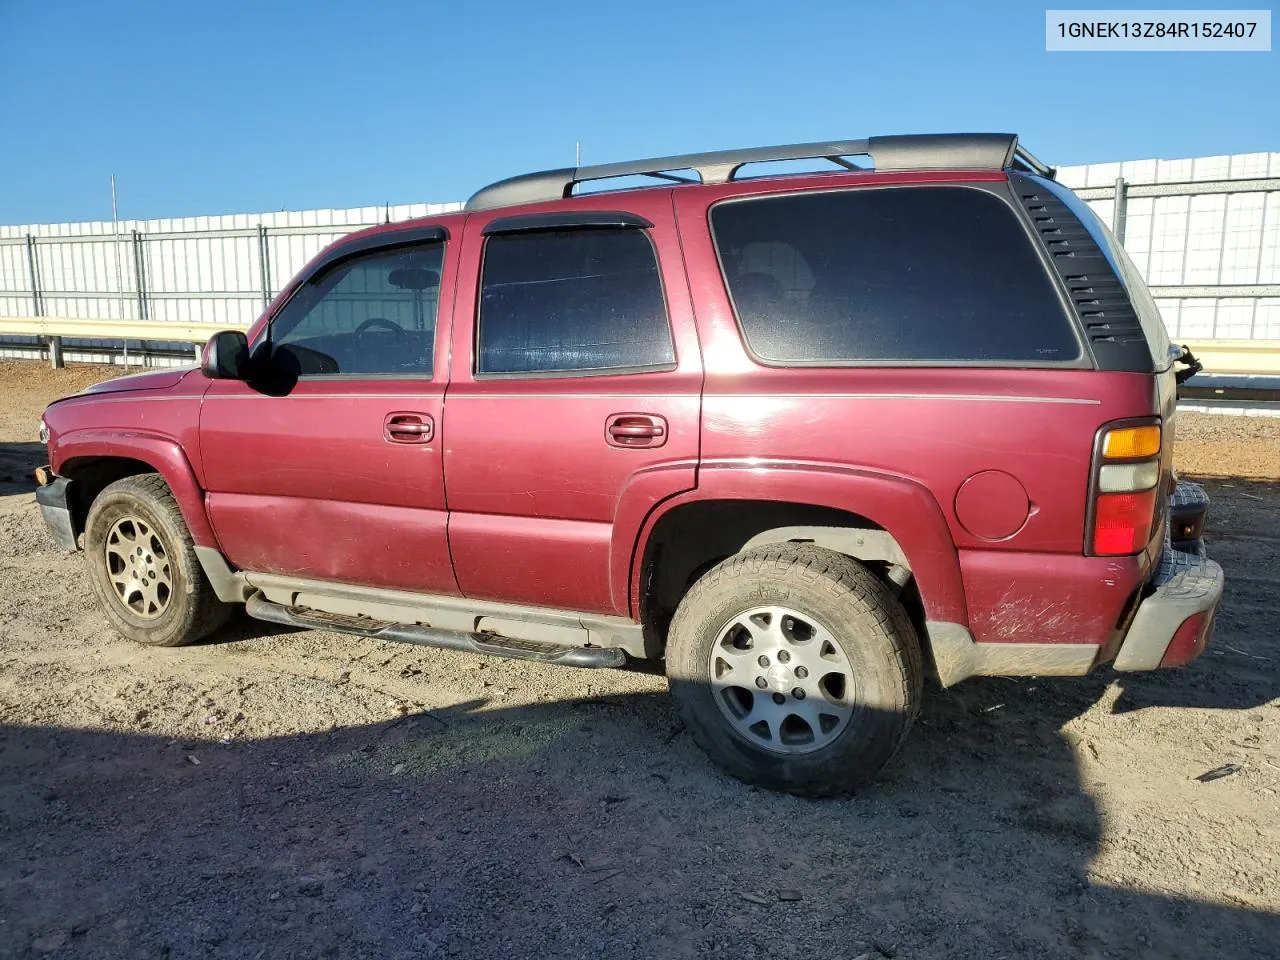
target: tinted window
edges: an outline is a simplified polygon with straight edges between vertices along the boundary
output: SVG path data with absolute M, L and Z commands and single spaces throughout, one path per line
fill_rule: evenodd
M 273 351 L 279 358 L 295 359 L 302 374 L 382 374 L 431 375 L 440 277 L 444 246 L 437 243 L 369 254 L 342 264 L 301 288 L 272 324 Z
M 996 197 L 976 189 L 956 187 L 914 187 L 803 194 L 721 203 L 710 215 L 725 276 L 744 334 L 753 353 L 768 362 L 989 361 L 1047 362 L 1076 360 L 1081 350 L 1053 285 L 1014 212 Z
M 644 232 L 634 229 L 578 229 L 498 235 L 488 238 L 484 255 L 477 352 L 478 374 L 564 372 L 667 366 L 675 360 L 654 249 Z

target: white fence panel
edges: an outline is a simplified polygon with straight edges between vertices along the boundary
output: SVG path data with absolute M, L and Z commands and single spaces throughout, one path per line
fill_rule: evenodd
M 1204 296 L 1162 297 L 1157 300 L 1169 332 L 1177 339 L 1207 338 L 1269 340 L 1280 339 L 1280 249 L 1280 190 L 1273 184 L 1256 192 L 1212 192 L 1126 198 L 1123 237 L 1125 248 L 1152 287 L 1211 287 L 1227 285 L 1260 288 L 1248 296 Z M 1207 191 L 1214 181 L 1280 179 L 1280 153 L 1256 153 L 1177 160 L 1146 160 L 1061 168 L 1057 177 L 1070 187 L 1114 190 L 1118 176 L 1129 186 L 1204 183 Z M 1089 196 L 1090 205 L 1107 223 L 1114 223 L 1115 199 Z
M 455 211 L 461 204 L 413 204 L 135 221 L 0 226 L 0 315 L 211 323 L 244 327 L 259 315 L 265 303 L 326 245 L 360 227 Z M 1179 339 L 1280 339 L 1280 185 L 1280 152 L 1170 160 L 1140 160 L 1060 168 L 1058 177 L 1066 185 L 1084 190 L 1089 203 L 1107 223 L 1116 223 L 1115 181 L 1121 177 L 1130 190 L 1150 185 L 1203 184 L 1203 188 L 1171 195 L 1127 196 L 1122 208 L 1123 242 L 1152 287 L 1166 288 L 1159 302 L 1170 332 Z M 0 356 L 33 356 L 39 352 L 29 339 L 0 336 Z M 1257 191 L 1229 192 L 1221 182 L 1267 178 L 1273 181 Z M 108 358 L 83 341 L 66 344 L 69 359 Z M 31 272 L 34 264 L 38 297 L 33 298 Z M 1212 287 L 1232 286 L 1217 296 Z M 129 345 L 136 355 L 143 344 Z
M 456 211 L 462 204 L 415 204 L 134 221 L 16 226 L 0 226 L 0 315 L 17 316 L 39 315 L 74 318 L 212 323 L 247 327 L 261 312 L 266 302 L 327 244 L 366 226 Z M 40 351 L 27 338 L 0 336 L 0 356 L 32 356 Z M 109 353 L 94 350 L 92 341 L 68 341 L 65 354 L 71 359 L 110 359 Z M 31 275 L 33 261 L 39 298 L 33 300 Z M 144 345 L 133 344 L 135 357 Z M 174 343 L 174 351 L 190 349 Z

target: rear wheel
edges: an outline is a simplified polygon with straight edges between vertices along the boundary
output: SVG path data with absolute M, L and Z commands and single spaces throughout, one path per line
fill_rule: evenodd
M 871 780 L 897 752 L 918 711 L 923 675 L 922 655 L 913 628 L 898 602 L 869 570 L 848 557 L 811 546 L 786 544 L 735 555 L 713 568 L 696 583 L 682 601 L 671 624 L 667 652 L 668 675 L 683 716 L 698 743 L 730 774 L 761 786 L 814 796 L 847 792 Z
M 159 475 L 145 474 L 122 479 L 107 486 L 94 501 L 87 516 L 84 541 L 91 583 L 112 626 L 121 634 L 143 644 L 174 647 L 192 643 L 221 626 L 230 614 L 230 605 L 219 602 L 194 553 L 193 544 L 172 493 Z

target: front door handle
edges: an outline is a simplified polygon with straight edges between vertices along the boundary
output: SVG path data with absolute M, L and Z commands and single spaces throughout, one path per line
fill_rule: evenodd
M 384 439 L 390 442 L 420 444 L 430 443 L 434 436 L 434 420 L 429 414 L 406 412 L 389 413 L 384 419 Z
M 668 430 L 666 420 L 660 416 L 648 414 L 625 413 L 612 415 L 606 421 L 606 442 L 613 446 L 627 448 L 650 448 L 662 446 L 666 442 Z

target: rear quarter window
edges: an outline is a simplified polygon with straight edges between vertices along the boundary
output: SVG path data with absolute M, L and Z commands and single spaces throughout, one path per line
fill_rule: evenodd
M 1140 272 L 1114 234 L 1089 206 L 1064 185 L 1039 177 L 1030 178 L 1040 187 L 1053 193 L 1076 215 L 1107 258 L 1126 292 L 1142 328 L 1155 370 L 1162 371 L 1172 366 L 1171 343 L 1159 309 Z
M 725 201 L 711 209 L 711 225 L 725 280 L 748 347 L 762 362 L 782 364 L 836 364 L 876 362 L 1056 364 L 1080 360 L 1082 348 L 1060 298 L 1016 212 L 997 197 L 980 189 L 948 186 L 887 188 L 808 193 Z

